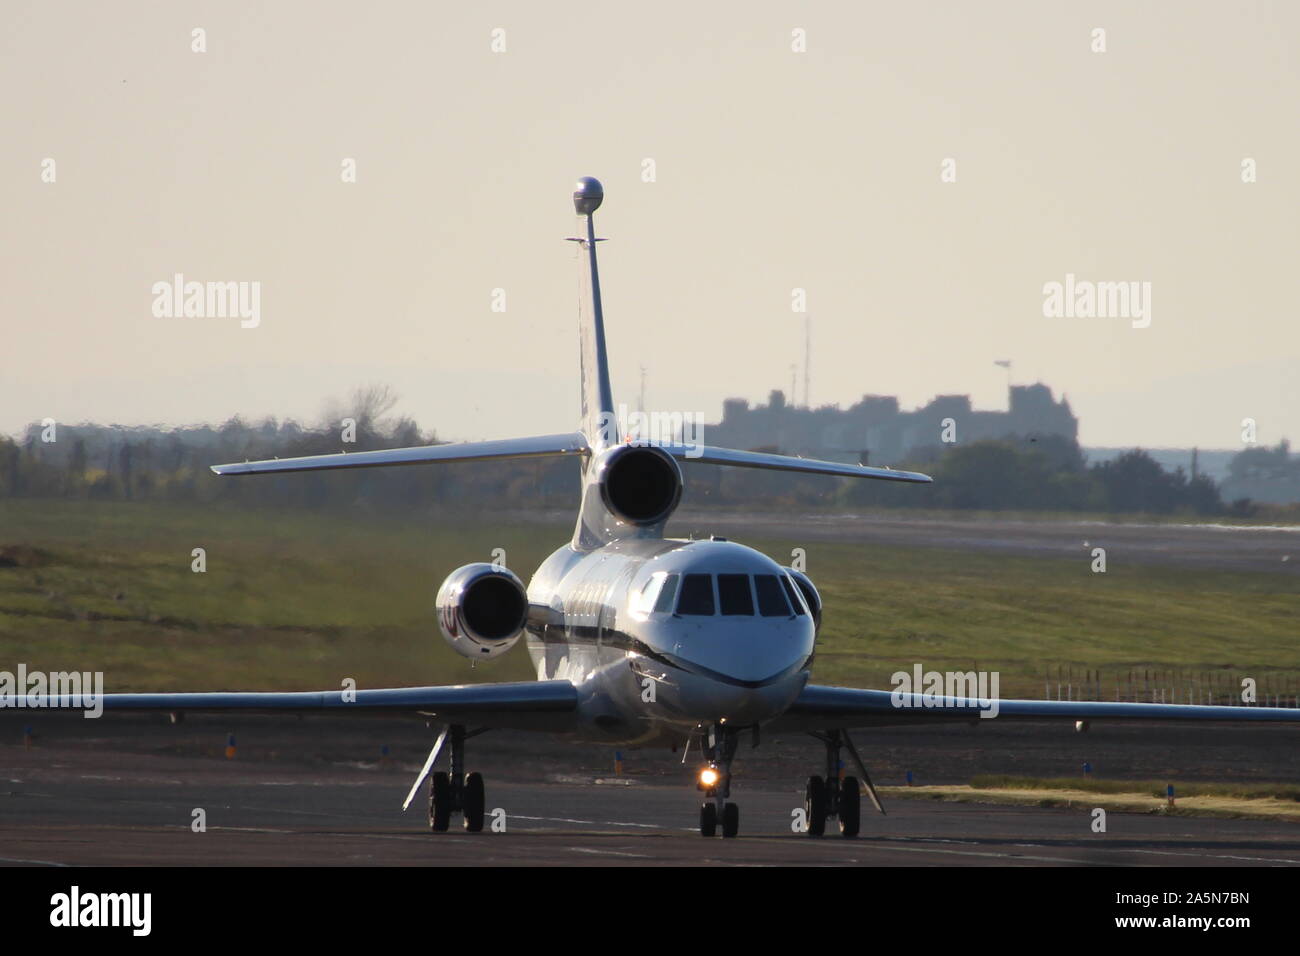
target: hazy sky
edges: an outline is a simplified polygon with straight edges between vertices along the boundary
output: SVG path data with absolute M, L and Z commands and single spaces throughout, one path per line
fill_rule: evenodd
M 1259 441 L 1300 440 L 1300 323 L 1294 293 L 1300 238 L 1300 80 L 1295 52 L 1300 3 L 489 3 L 5 2 L 0 14 L 3 348 L 0 359 L 0 431 L 13 433 L 32 420 L 180 423 L 273 415 L 316 421 L 328 400 L 371 382 L 391 384 L 402 397 L 398 409 L 447 438 L 485 438 L 566 430 L 577 425 L 577 359 L 573 179 L 592 174 L 604 181 L 602 275 L 616 399 L 635 405 L 640 365 L 648 367 L 648 407 L 718 415 L 724 396 L 764 400 L 803 358 L 802 318 L 791 311 L 791 289 L 804 287 L 813 327 L 811 402 L 850 404 L 864 393 L 896 394 L 908 408 L 941 393 L 971 393 L 977 407 L 1004 408 L 1007 358 L 1016 382 L 1044 381 L 1070 398 L 1086 445 L 1239 447 L 1242 418 L 1257 419 Z M 179 272 L 188 280 L 260 282 L 260 326 L 245 329 L 237 318 L 156 318 L 152 285 Z M 1073 273 L 1079 280 L 1151 282 L 1150 327 L 1122 318 L 1045 318 L 1043 286 Z M 206 30 L 207 53 L 191 52 L 193 29 Z M 356 159 L 356 183 L 341 181 L 344 158 Z M 493 289 L 506 290 L 506 312 L 491 312 Z M 1242 183 L 1244 158 L 1256 162 L 1258 182 Z M 806 53 L 792 52 L 793 30 L 806 30 Z M 946 158 L 955 160 L 956 182 L 940 181 Z M 44 159 L 55 160 L 56 182 L 42 182 Z M 505 52 L 492 52 L 493 29 L 504 29 Z M 643 182 L 643 159 L 654 160 L 656 182 Z M 1107 50 L 1091 51 L 1100 26 Z

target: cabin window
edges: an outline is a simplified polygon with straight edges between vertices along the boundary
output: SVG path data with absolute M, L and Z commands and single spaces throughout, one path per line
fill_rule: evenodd
M 775 575 L 755 575 L 754 579 L 759 611 L 762 616 L 769 617 L 788 617 L 792 614 L 784 592 Z
M 749 574 L 718 574 L 718 590 L 721 615 L 743 615 L 752 616 L 754 612 L 753 596 L 751 591 Z
M 710 616 L 715 613 L 714 597 L 712 576 L 708 574 L 687 574 L 682 578 L 681 595 L 676 613 L 683 615 L 693 615 Z

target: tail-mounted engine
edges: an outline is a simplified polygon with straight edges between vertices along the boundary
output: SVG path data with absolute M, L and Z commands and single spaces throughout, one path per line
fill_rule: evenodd
M 590 550 L 622 538 L 661 536 L 667 521 L 680 502 L 683 480 L 679 464 L 668 451 L 653 445 L 624 444 L 605 448 L 592 459 L 584 475 L 583 501 L 573 544 L 579 550 Z
M 598 460 L 593 480 L 598 484 L 602 501 L 609 512 L 622 521 L 635 526 L 650 526 L 666 521 L 680 501 L 683 482 L 680 466 L 668 452 L 653 446 L 622 445 L 614 447 Z
M 493 658 L 508 651 L 522 635 L 526 624 L 529 604 L 525 587 L 518 577 L 507 568 L 487 563 L 475 563 L 458 568 L 443 582 L 436 599 L 439 626 L 446 641 L 461 655 L 476 660 Z
M 816 631 L 820 630 L 822 615 L 822 600 L 818 591 L 811 580 L 805 573 L 787 567 L 783 569 L 791 576 L 802 595 L 812 615 Z

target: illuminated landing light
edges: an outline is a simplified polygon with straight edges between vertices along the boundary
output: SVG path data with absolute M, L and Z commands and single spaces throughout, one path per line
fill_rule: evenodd
M 718 770 L 711 766 L 705 766 L 699 772 L 697 788 L 701 790 L 711 790 L 719 781 L 721 776 Z

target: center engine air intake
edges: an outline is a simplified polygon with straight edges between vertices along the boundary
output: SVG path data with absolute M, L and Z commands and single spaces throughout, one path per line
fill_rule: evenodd
M 461 655 L 473 659 L 490 659 L 508 651 L 524 632 L 529 605 L 525 587 L 518 577 L 507 568 L 487 563 L 475 563 L 458 568 L 443 582 L 436 599 L 439 626 L 446 641 Z
M 619 519 L 636 526 L 652 525 L 667 519 L 680 502 L 683 480 L 677 461 L 668 453 L 656 447 L 623 445 L 612 449 L 600 460 L 597 478 L 605 507 Z

